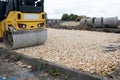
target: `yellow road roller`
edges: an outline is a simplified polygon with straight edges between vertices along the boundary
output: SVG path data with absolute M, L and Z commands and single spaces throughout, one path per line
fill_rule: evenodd
M 3 43 L 5 44 L 7 49 L 14 49 L 26 47 L 31 46 L 42 44 L 47 40 L 47 36 L 46 21 L 46 13 L 44 11 L 44 0 L 1 0 L 0 3 L 0 38 L 3 39 Z

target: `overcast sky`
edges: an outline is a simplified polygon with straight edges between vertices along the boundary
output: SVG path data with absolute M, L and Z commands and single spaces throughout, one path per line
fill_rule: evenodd
M 91 17 L 95 16 L 93 17 L 109 17 L 118 16 L 120 20 L 120 0 L 45 0 L 45 11 L 47 12 L 48 16 L 48 18 L 61 18 L 62 14 L 65 13 L 69 13 L 67 14 L 73 13 L 79 15 L 86 15 Z

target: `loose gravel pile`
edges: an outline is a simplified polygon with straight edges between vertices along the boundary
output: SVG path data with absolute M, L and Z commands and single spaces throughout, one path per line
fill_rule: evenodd
M 48 31 L 48 38 L 47 42 L 43 45 L 33 46 L 35 47 L 29 47 L 21 49 L 16 50 L 16 52 L 17 52 L 33 57 L 46 60 L 58 64 L 71 68 L 73 68 L 79 70 L 87 71 L 91 73 L 95 73 L 101 75 L 109 74 L 109 73 L 117 67 L 120 62 L 120 49 L 118 49 L 115 51 L 105 52 L 102 50 L 102 46 L 110 45 L 111 43 L 116 45 L 120 44 L 120 34 L 111 33 L 97 32 L 88 31 L 72 30 L 63 30 L 53 29 L 49 28 Z

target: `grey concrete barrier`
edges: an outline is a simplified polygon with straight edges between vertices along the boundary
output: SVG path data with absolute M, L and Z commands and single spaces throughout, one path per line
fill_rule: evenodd
M 88 18 L 86 22 L 87 24 L 87 26 L 91 26 L 92 28 L 94 26 L 94 22 L 95 18 Z
M 80 21 L 80 25 L 86 25 L 87 18 L 82 18 Z
M 118 20 L 118 27 L 120 30 L 120 20 Z
M 94 23 L 94 27 L 97 28 L 102 28 L 103 26 L 103 17 L 99 18 L 95 18 Z
M 118 17 L 110 17 L 106 18 L 103 18 L 103 26 L 107 28 L 118 28 Z

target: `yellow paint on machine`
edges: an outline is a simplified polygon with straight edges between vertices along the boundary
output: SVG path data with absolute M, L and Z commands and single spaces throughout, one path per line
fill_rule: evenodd
M 23 30 L 31 30 L 38 29 L 38 24 L 43 23 L 44 23 L 44 26 L 41 28 L 45 29 L 46 27 L 46 13 L 45 12 L 37 13 L 24 13 L 17 11 L 10 11 L 7 17 L 7 18 L 0 22 L 0 38 L 3 38 L 3 34 L 5 31 L 9 31 L 9 27 L 12 27 L 10 26 L 14 27 L 14 29 L 18 31 Z M 18 24 L 25 24 L 26 26 L 26 28 L 19 28 Z
M 3 38 L 3 34 L 2 27 L 2 23 L 0 21 L 0 38 Z

